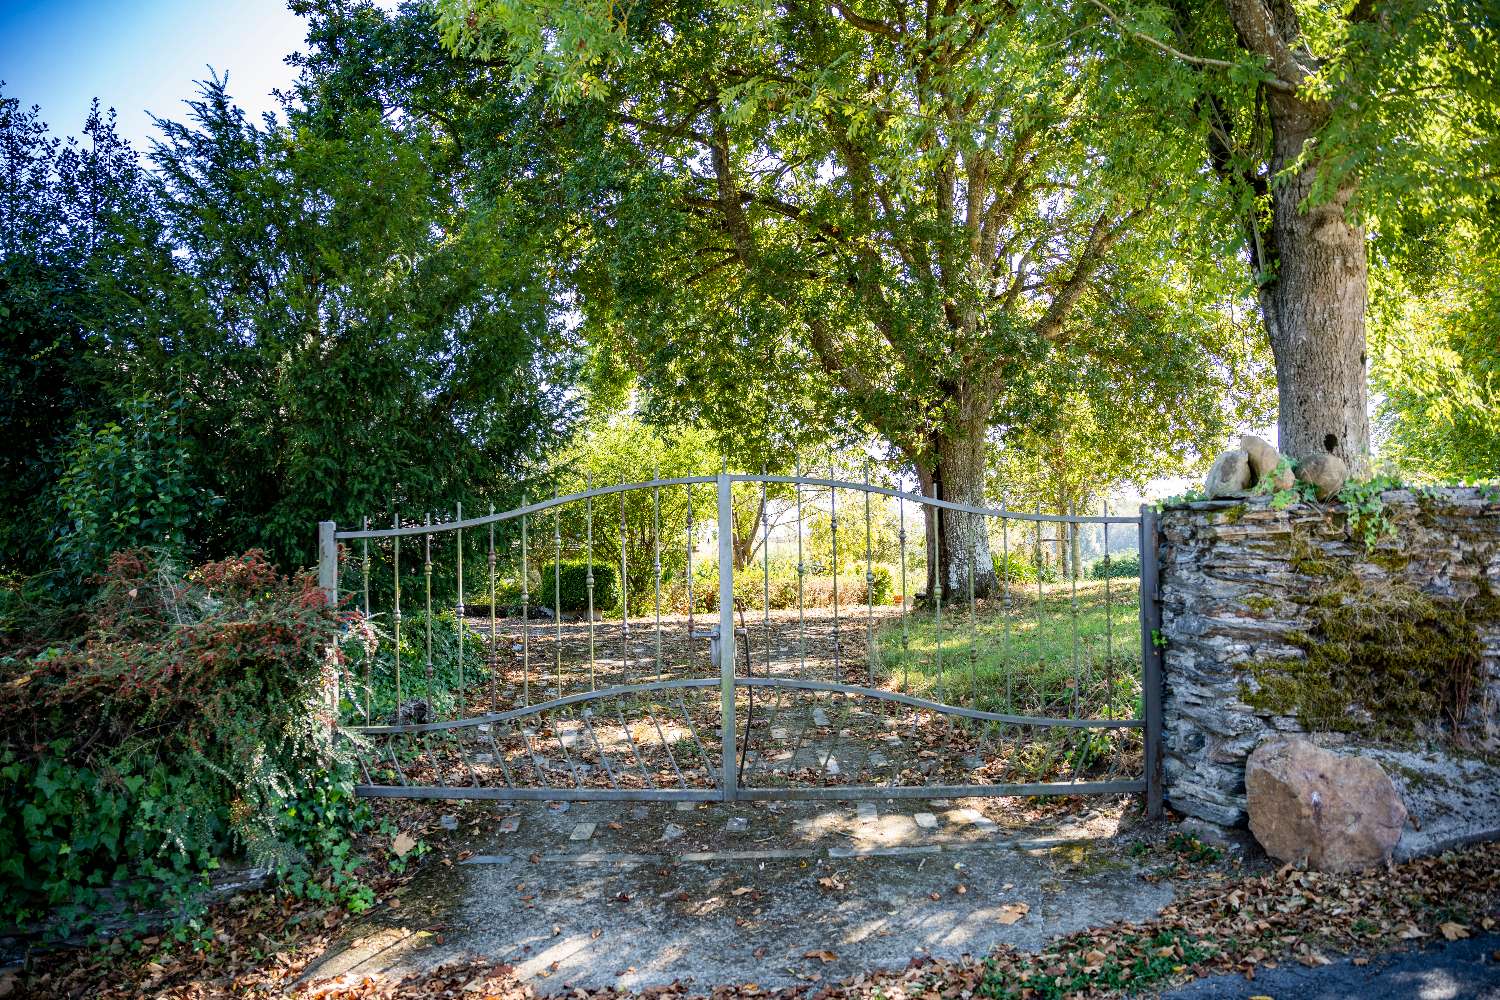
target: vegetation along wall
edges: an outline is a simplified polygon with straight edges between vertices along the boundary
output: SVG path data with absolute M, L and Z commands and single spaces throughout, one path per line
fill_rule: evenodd
M 1277 732 L 1308 733 L 1318 742 L 1376 758 L 1387 769 L 1413 808 L 1413 823 L 1464 840 L 1500 813 L 1500 489 L 1484 487 L 1344 492 L 1347 503 L 1299 504 L 1278 510 L 1266 496 L 1170 505 L 1161 515 L 1161 586 L 1165 689 L 1164 756 L 1168 803 L 1180 813 L 1226 827 L 1245 821 L 1245 759 L 1263 738 Z

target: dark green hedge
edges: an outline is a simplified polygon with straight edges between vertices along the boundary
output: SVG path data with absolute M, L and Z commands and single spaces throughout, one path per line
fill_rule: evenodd
M 560 607 L 563 613 L 585 612 L 588 607 L 587 579 L 589 567 L 585 560 L 565 560 L 558 564 L 548 564 L 542 568 L 539 592 L 534 598 L 539 606 L 546 608 Z M 617 571 L 613 565 L 596 563 L 592 567 L 594 582 L 593 608 L 597 612 L 613 612 L 619 610 L 620 596 Z M 561 601 L 556 600 L 560 588 Z

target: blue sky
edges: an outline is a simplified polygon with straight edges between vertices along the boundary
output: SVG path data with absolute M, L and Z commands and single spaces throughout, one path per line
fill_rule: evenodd
M 196 95 L 195 80 L 206 79 L 210 68 L 229 75 L 230 93 L 253 117 L 276 106 L 269 91 L 290 84 L 294 71 L 283 62 L 285 55 L 303 46 L 303 21 L 288 11 L 283 0 L 247 0 L 225 3 L 184 0 L 141 0 L 135 3 L 103 0 L 0 0 L 0 80 L 5 80 L 4 95 L 19 99 L 23 106 L 39 105 L 54 134 L 78 134 L 93 96 L 118 112 L 120 133 L 143 151 L 155 133 L 148 111 L 164 118 L 183 118 L 183 100 Z

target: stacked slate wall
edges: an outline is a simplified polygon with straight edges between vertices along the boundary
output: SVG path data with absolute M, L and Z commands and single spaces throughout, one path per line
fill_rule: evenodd
M 1278 512 L 1263 498 L 1205 501 L 1170 507 L 1160 514 L 1160 583 L 1164 648 L 1164 768 L 1168 806 L 1181 813 L 1222 827 L 1245 822 L 1245 758 L 1269 733 L 1307 733 L 1320 743 L 1363 748 L 1406 777 L 1410 799 L 1433 777 L 1460 786 L 1494 785 L 1483 793 L 1500 804 L 1500 560 L 1500 491 L 1481 487 L 1419 491 L 1395 490 L 1379 495 L 1381 513 L 1352 523 L 1344 506 L 1299 504 Z M 1363 662 L 1377 663 L 1379 672 L 1366 677 Z M 1366 528 L 1379 533 L 1372 547 L 1363 536 Z M 1462 803 L 1450 811 L 1471 812 L 1478 807 Z

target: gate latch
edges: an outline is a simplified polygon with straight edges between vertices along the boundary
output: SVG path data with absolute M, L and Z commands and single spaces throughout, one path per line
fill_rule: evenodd
M 709 629 L 691 632 L 691 638 L 695 640 L 708 640 L 709 644 L 710 659 L 715 668 L 721 669 L 721 636 L 720 627 L 716 625 Z M 736 627 L 735 632 L 735 638 L 748 643 L 748 630 L 743 627 Z

